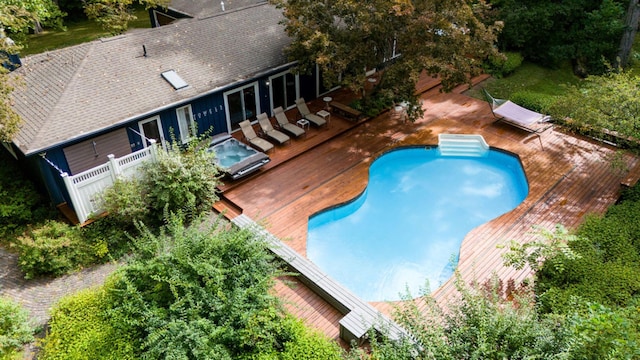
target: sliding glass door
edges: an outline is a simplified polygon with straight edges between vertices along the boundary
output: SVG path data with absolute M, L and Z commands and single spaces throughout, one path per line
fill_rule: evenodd
M 276 75 L 269 78 L 270 85 L 271 109 L 281 106 L 283 109 L 287 109 L 295 105 L 295 101 L 299 96 L 299 85 L 297 76 L 288 72 Z
M 239 89 L 235 89 L 229 92 L 224 93 L 225 109 L 226 107 L 228 123 L 230 132 L 239 128 L 239 123 L 245 120 L 249 120 L 253 121 L 257 118 L 257 114 L 259 110 L 258 105 L 258 85 L 257 82 L 245 86 Z

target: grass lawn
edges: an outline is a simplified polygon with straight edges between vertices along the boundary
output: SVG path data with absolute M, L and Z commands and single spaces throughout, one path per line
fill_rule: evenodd
M 97 22 L 90 20 L 65 23 L 67 31 L 53 30 L 46 30 L 39 34 L 28 35 L 26 47 L 20 52 L 21 56 L 25 56 L 45 52 L 94 40 L 103 37 L 108 37 L 112 35 L 108 32 L 103 30 Z M 134 13 L 138 19 L 128 24 L 130 28 L 150 28 L 150 22 L 148 12 L 142 7 L 136 7 Z
M 532 63 L 524 62 L 514 73 L 506 77 L 498 79 L 492 77 L 481 84 L 493 97 L 504 99 L 513 98 L 513 95 L 519 92 L 525 92 L 536 93 L 550 97 L 556 97 L 564 94 L 566 86 L 579 83 L 580 79 L 573 74 L 571 66 L 568 63 L 564 66 L 557 69 L 548 69 Z M 485 100 L 479 88 L 474 88 L 467 93 L 467 95 Z

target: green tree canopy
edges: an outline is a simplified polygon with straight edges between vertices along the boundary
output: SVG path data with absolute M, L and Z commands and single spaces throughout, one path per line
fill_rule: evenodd
M 21 34 L 25 34 L 30 25 L 37 18 L 35 14 L 18 5 L 9 2 L 9 0 L 0 0 L 0 141 L 5 142 L 10 142 L 18 131 L 21 122 L 21 118 L 13 109 L 10 95 L 15 86 L 7 75 L 10 62 L 9 56 L 17 53 L 21 48 L 20 42 Z M 17 35 L 19 39 L 13 39 L 8 35 Z
M 498 17 L 504 20 L 504 28 L 500 38 L 501 47 L 506 50 L 520 51 L 527 59 L 548 66 L 555 66 L 564 61 L 573 60 L 575 72 L 582 75 L 587 73 L 600 74 L 607 70 L 603 60 L 613 64 L 617 56 L 624 27 L 624 16 L 625 0 L 572 0 L 566 1 L 544 0 L 498 0 L 493 2 L 498 11 Z
M 63 28 L 63 19 L 66 14 L 60 10 L 57 4 L 51 0 L 0 0 L 0 25 L 4 25 L 12 36 L 22 37 L 29 31 L 37 32 L 41 31 L 42 27 Z M 15 23 L 15 21 L 5 24 L 2 18 L 5 12 L 8 14 L 28 14 L 28 21 Z
M 366 1 L 344 0 L 271 0 L 275 5 L 284 10 L 286 32 L 294 40 L 286 50 L 289 59 L 298 61 L 297 68 L 300 72 L 310 74 L 317 65 L 322 73 L 326 86 L 344 85 L 358 93 L 362 93 L 367 82 L 366 70 L 384 69 L 376 86 L 377 91 L 390 101 L 398 103 L 404 101 L 416 105 L 415 86 L 422 71 L 440 76 L 445 90 L 469 81 L 469 76 L 480 73 L 483 60 L 492 56 L 499 56 L 494 45 L 500 27 L 498 23 L 487 26 L 481 20 L 488 7 L 483 1 L 459 0 L 378 0 Z
M 135 20 L 137 16 L 133 15 L 132 6 L 135 2 L 144 5 L 149 8 L 157 6 L 165 7 L 169 4 L 170 0 L 87 0 L 85 4 L 85 13 L 89 18 L 97 21 L 104 29 L 109 31 L 114 34 L 120 34 L 127 30 L 129 22 Z

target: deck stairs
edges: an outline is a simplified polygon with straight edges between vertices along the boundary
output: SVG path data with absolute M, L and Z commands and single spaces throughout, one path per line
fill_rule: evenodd
M 481 157 L 486 155 L 490 147 L 489 146 L 481 135 L 471 134 L 438 134 L 439 143 L 438 146 L 442 156 L 460 156 Z

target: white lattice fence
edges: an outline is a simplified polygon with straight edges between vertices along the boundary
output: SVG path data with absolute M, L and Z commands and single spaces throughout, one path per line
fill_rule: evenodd
M 128 178 L 137 174 L 137 168 L 145 161 L 155 161 L 157 148 L 154 141 L 150 146 L 146 148 L 117 159 L 112 155 L 108 155 L 109 161 L 102 165 L 72 176 L 65 173 L 61 175 L 71 199 L 72 205 L 80 222 L 83 223 L 93 215 L 97 215 L 103 212 L 99 199 L 100 194 L 107 188 L 112 185 L 119 178 Z

